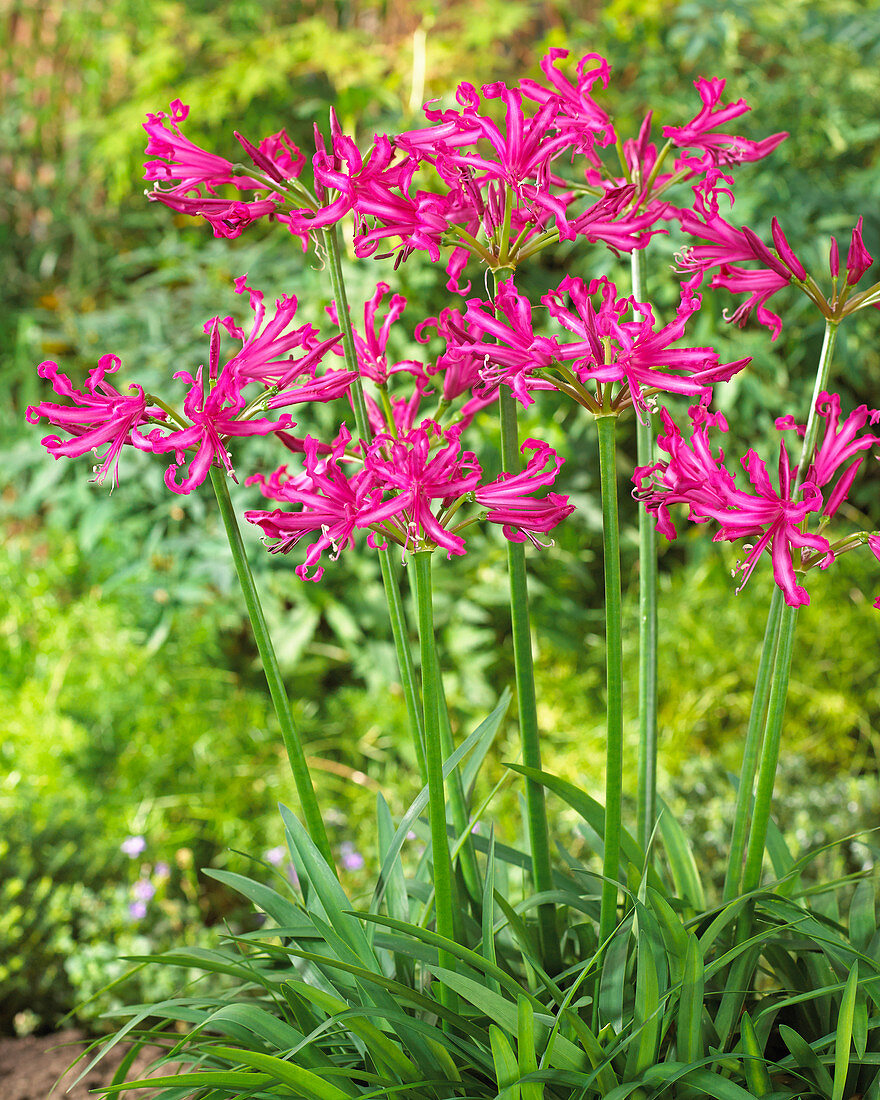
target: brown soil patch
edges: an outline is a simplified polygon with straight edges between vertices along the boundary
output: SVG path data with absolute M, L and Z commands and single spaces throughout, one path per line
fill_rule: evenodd
M 49 1036 L 0 1037 L 0 1099 L 5 1100 L 49 1100 L 51 1092 L 51 1100 L 95 1100 L 94 1088 L 109 1085 L 125 1053 L 125 1044 L 119 1044 L 77 1084 L 72 1084 L 88 1063 L 93 1054 L 66 1073 L 71 1063 L 84 1049 L 86 1040 L 82 1031 L 68 1030 Z M 143 1050 L 127 1075 L 131 1079 L 142 1076 L 147 1066 L 157 1055 L 157 1050 Z M 138 1090 L 134 1095 L 145 1100 L 155 1095 L 154 1090 Z M 167 1065 L 160 1072 L 173 1072 L 173 1067 Z

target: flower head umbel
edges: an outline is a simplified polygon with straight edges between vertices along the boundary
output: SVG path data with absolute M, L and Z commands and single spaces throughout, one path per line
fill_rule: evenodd
M 50 381 L 58 395 L 71 399 L 72 404 L 64 405 L 45 401 L 27 409 L 26 417 L 29 423 L 38 423 L 43 416 L 54 426 L 62 429 L 70 435 L 68 439 L 52 436 L 43 437 L 42 443 L 55 458 L 80 456 L 107 444 L 100 466 L 96 467 L 94 481 L 102 483 L 110 471 L 117 485 L 120 450 L 126 443 L 142 450 L 151 450 L 151 443 L 138 429 L 143 425 L 165 417 L 165 413 L 159 408 L 151 405 L 140 386 L 134 383 L 129 386 L 130 395 L 121 394 L 105 377 L 120 368 L 120 359 L 113 355 L 105 355 L 89 374 L 83 391 L 77 390 L 67 376 L 60 372 L 56 363 L 47 361 L 39 365 L 38 374 Z
M 662 415 L 664 430 L 657 443 L 668 459 L 636 470 L 633 479 L 637 487 L 635 495 L 656 518 L 657 528 L 669 538 L 677 537 L 668 510 L 672 504 L 688 505 L 688 518 L 697 523 L 713 521 L 720 525 L 713 541 L 753 540 L 746 547 L 747 552 L 737 567 L 745 584 L 765 549 L 770 553 L 776 584 L 782 589 L 786 602 L 794 607 L 809 603 L 809 598 L 797 575 L 815 564 L 825 569 L 835 558 L 836 548 L 821 532 L 846 498 L 862 452 L 880 444 L 880 436 L 860 432 L 869 418 L 874 422 L 879 416 L 861 406 L 841 426 L 839 397 L 822 392 L 816 404 L 817 415 L 825 421 L 825 433 L 805 476 L 800 478 L 783 441 L 779 444 L 778 479 L 774 485 L 764 463 L 752 449 L 741 460 L 750 488 L 742 489 L 723 463 L 723 451 L 712 452 L 708 429 L 727 430 L 725 418 L 698 405 L 690 410 L 692 434 L 687 440 L 664 408 Z M 822 490 L 835 479 L 841 466 L 855 457 L 855 462 L 844 470 L 831 492 L 823 494 Z M 819 518 L 819 531 L 811 532 L 805 528 L 810 515 Z M 791 418 L 782 418 L 776 426 L 784 431 L 795 427 Z
M 676 146 L 704 152 L 706 165 L 721 165 L 761 159 L 770 153 L 789 135 L 785 132 L 780 132 L 760 141 L 755 141 L 720 131 L 717 129 L 751 110 L 743 99 L 724 105 L 720 103 L 726 82 L 723 78 L 708 79 L 698 78 L 694 83 L 702 102 L 701 109 L 693 119 L 683 126 L 665 126 L 662 134 Z
M 856 294 L 854 288 L 874 261 L 862 239 L 862 217 L 853 229 L 846 264 L 846 278 L 839 287 L 840 259 L 837 241 L 832 238 L 829 264 L 832 286 L 830 295 L 823 292 L 817 280 L 808 272 L 790 244 L 777 218 L 771 221 L 772 248 L 747 226 L 737 228 L 721 217 L 718 197 L 725 194 L 733 204 L 730 178 L 713 169 L 694 187 L 695 201 L 692 209 L 678 210 L 676 215 L 686 233 L 705 242 L 686 247 L 679 258 L 680 269 L 698 280 L 714 271 L 710 285 L 749 296 L 732 314 L 725 313 L 726 320 L 742 325 L 754 313 L 760 323 L 771 329 L 775 340 L 783 328 L 780 317 L 766 308 L 767 301 L 785 286 L 795 285 L 810 298 L 827 320 L 837 321 L 857 310 L 877 303 L 879 285 Z M 742 267 L 742 263 L 753 263 L 756 267 Z
M 472 355 L 484 358 L 482 375 L 485 385 L 508 385 L 521 403 L 528 405 L 534 389 L 559 389 L 595 414 L 616 415 L 631 405 L 641 412 L 647 409 L 647 394 L 658 391 L 707 396 L 712 383 L 729 378 L 749 360 L 720 365 L 715 350 L 709 347 L 674 347 L 682 339 L 688 318 L 700 307 L 700 296 L 689 284 L 682 285 L 680 306 L 673 322 L 658 328 L 650 306 L 628 297 L 618 297 L 615 285 L 604 278 L 588 283 L 568 275 L 556 289 L 549 292 L 540 300 L 560 327 L 559 335 L 543 336 L 534 333 L 532 305 L 516 291 L 512 279 L 499 284 L 494 304 L 470 299 L 466 316 L 470 331 L 450 347 L 449 355 Z M 566 330 L 578 339 L 564 341 Z

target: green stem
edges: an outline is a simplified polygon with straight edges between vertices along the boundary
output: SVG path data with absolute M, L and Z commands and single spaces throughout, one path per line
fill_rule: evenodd
M 658 592 L 657 541 L 654 521 L 645 508 L 639 508 L 639 683 L 638 687 L 639 725 L 637 815 L 637 837 L 646 854 L 657 818 L 657 797 L 656 780 L 658 749 L 657 723 L 658 709 Z M 645 422 L 637 421 L 637 455 L 639 467 L 654 463 L 654 433 L 650 414 L 645 414 Z M 644 249 L 631 252 L 631 264 L 633 297 L 640 302 L 645 301 L 645 272 Z
M 622 675 L 622 610 L 615 437 L 616 416 L 596 417 L 599 448 L 603 527 L 606 616 L 607 724 L 605 816 L 603 878 L 600 912 L 599 943 L 606 942 L 616 926 L 617 918 L 623 767 Z
M 768 681 L 772 679 L 767 706 L 766 730 L 764 734 L 751 828 L 742 876 L 742 893 L 757 888 L 760 877 L 779 751 L 779 743 L 789 677 L 797 610 L 786 606 L 783 612 L 781 591 L 776 586 L 770 609 L 747 735 L 723 899 L 729 902 L 737 893 L 742 855 L 764 707 L 768 694 Z M 836 340 L 838 321 L 827 319 L 792 497 L 794 498 L 805 479 L 816 446 L 820 419 L 815 407 L 819 394 L 827 388 Z
M 790 673 L 794 634 L 797 618 L 797 608 L 784 605 L 780 618 L 778 650 L 768 706 L 767 727 L 762 748 L 751 828 L 742 881 L 742 891 L 747 893 L 757 889 L 760 880 L 781 738 L 781 733 Z
M 312 783 L 301 740 L 295 728 L 289 700 L 278 663 L 229 493 L 225 472 L 214 464 L 210 471 L 213 486 L 256 642 L 278 719 L 309 835 L 331 868 L 335 869 L 332 853 Z
M 774 584 L 744 747 L 723 895 L 723 901 L 727 903 L 739 895 L 748 825 L 751 814 L 754 784 L 759 752 L 764 726 L 767 703 L 777 649 L 779 624 L 782 605 L 782 590 Z
M 510 587 L 511 621 L 518 709 L 523 762 L 528 768 L 542 769 L 531 641 L 529 603 L 524 544 L 507 540 Z M 526 815 L 535 890 L 540 893 L 553 890 L 549 834 L 544 787 L 540 782 L 526 778 L 525 783 Z M 502 387 L 500 397 L 501 445 L 503 470 L 515 474 L 521 471 L 521 457 L 519 448 L 516 401 L 509 389 Z M 558 973 L 561 968 L 561 957 L 555 905 L 551 902 L 538 906 L 539 933 L 544 964 L 551 974 Z
M 798 468 L 793 496 L 804 482 L 809 464 L 812 459 L 816 444 L 820 423 L 820 419 L 816 410 L 816 404 L 820 393 L 827 389 L 831 364 L 837 336 L 838 322 L 827 318 L 821 352 L 809 410 Z
M 440 700 L 439 670 L 434 633 L 431 570 L 432 552 L 418 552 L 410 556 L 414 571 L 421 659 L 423 715 L 426 745 L 427 783 L 429 790 L 429 820 L 431 836 L 437 933 L 450 939 L 455 940 L 452 874 L 446 826 L 446 803 L 442 768 L 443 764 L 439 714 Z M 438 962 L 441 967 L 454 969 L 454 956 L 440 949 Z M 445 1003 L 451 991 L 441 983 L 441 1003 Z
M 454 826 L 458 835 L 465 837 L 459 848 L 460 867 L 467 893 L 478 907 L 482 902 L 483 890 L 475 849 L 470 829 L 470 821 L 466 796 L 463 786 L 460 771 L 456 767 L 447 777 L 449 802 Z M 455 750 L 448 708 L 439 667 L 434 671 L 437 679 L 439 695 L 439 726 L 443 759 L 448 759 Z
M 378 552 L 388 611 L 414 748 L 423 784 L 427 782 L 425 746 L 425 734 L 422 722 L 415 673 L 404 608 L 389 551 L 381 548 Z M 357 429 L 365 447 L 372 434 L 369 427 L 367 411 L 354 343 L 353 331 L 342 269 L 341 257 L 335 225 L 323 232 L 329 263 L 332 288 L 343 339 L 343 347 L 346 366 L 356 377 L 350 391 Z

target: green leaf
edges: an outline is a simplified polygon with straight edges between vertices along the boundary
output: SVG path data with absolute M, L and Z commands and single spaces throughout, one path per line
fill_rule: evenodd
M 677 1016 L 676 1049 L 678 1059 L 685 1062 L 694 1062 L 703 1056 L 701 1036 L 704 992 L 704 963 L 699 941 L 695 934 L 688 933 L 687 944 L 682 973 L 682 983 Z
M 852 1039 L 854 1010 L 858 985 L 858 961 L 852 967 L 841 1000 L 835 1038 L 834 1073 L 834 1085 L 831 1100 L 843 1100 L 845 1085 L 849 1070 L 849 1062 Z
M 310 927 L 301 910 L 296 904 L 264 884 L 237 873 L 205 867 L 203 874 L 230 887 L 251 901 L 261 910 L 273 918 L 277 924 L 292 927 L 301 927 L 305 934 L 311 931 Z
M 787 1025 L 781 1024 L 779 1028 L 779 1033 L 795 1060 L 795 1064 L 800 1070 L 809 1069 L 813 1073 L 815 1082 L 824 1093 L 830 1096 L 834 1090 L 834 1083 L 829 1073 L 816 1054 L 809 1045 L 800 1035 Z
M 875 911 L 875 884 L 868 878 L 863 878 L 857 885 L 853 895 L 849 911 L 849 937 L 854 946 L 866 952 L 877 929 Z
M 601 838 L 604 831 L 604 807 L 584 791 L 573 784 L 549 773 L 522 765 L 507 762 L 505 766 L 516 772 L 539 782 L 569 804 Z M 640 846 L 626 829 L 621 830 L 621 854 L 624 859 L 639 868 L 645 866 L 645 855 Z M 662 891 L 663 886 L 655 870 L 650 869 L 648 880 L 650 885 Z
M 301 1067 L 274 1056 L 248 1050 L 218 1046 L 212 1046 L 212 1055 L 243 1064 L 268 1075 L 272 1078 L 291 1087 L 297 1095 L 305 1097 L 309 1100 L 350 1100 L 350 1095 L 331 1082 Z
M 660 831 L 677 895 L 700 913 L 705 909 L 705 895 L 691 848 L 680 825 L 663 801 L 659 799 L 661 811 L 659 821 Z
M 378 912 L 386 888 L 393 863 L 397 858 L 408 833 L 428 804 L 429 794 L 427 784 L 419 793 L 402 818 L 385 854 L 378 881 L 370 906 L 370 912 Z M 444 762 L 442 771 L 445 780 L 472 750 L 486 742 L 488 747 L 493 740 L 510 701 L 510 689 L 505 689 L 498 704 L 492 712 L 462 744 Z
M 496 962 L 494 923 L 495 906 L 494 901 L 495 879 L 495 849 L 494 826 L 490 828 L 489 843 L 489 848 L 484 876 L 481 921 L 481 953 L 486 960 L 494 966 Z M 486 977 L 487 986 L 495 992 L 500 992 L 500 983 L 489 970 Z
M 368 1009 L 352 1008 L 343 1000 L 313 986 L 297 980 L 290 980 L 286 984 L 317 1005 L 331 1017 L 344 1018 L 346 1028 L 364 1042 L 376 1062 L 384 1065 L 393 1073 L 405 1081 L 413 1081 L 419 1079 L 421 1075 L 415 1065 L 401 1052 L 400 1047 L 364 1016 Z
M 743 1052 L 745 1056 L 743 1063 L 743 1070 L 747 1086 L 755 1096 L 760 1098 L 769 1094 L 772 1090 L 772 1083 L 767 1069 L 763 1050 L 759 1044 L 751 1018 L 745 1010 L 740 1020 Z
M 621 927 L 613 936 L 605 951 L 605 956 L 602 964 L 599 997 L 599 1017 L 602 1024 L 610 1023 L 619 1034 L 622 1026 L 624 993 L 627 977 L 627 966 L 629 954 L 629 943 L 632 927 L 632 914 L 624 920 Z
M 520 1089 L 517 1083 L 519 1078 L 519 1070 L 516 1057 L 512 1048 L 504 1033 L 500 1028 L 493 1024 L 489 1028 L 489 1035 L 498 1089 L 499 1098 L 503 1096 L 505 1100 L 519 1100 L 520 1094 Z
M 518 1019 L 516 1006 L 505 998 L 491 992 L 481 983 L 470 978 L 466 975 L 439 967 L 431 967 L 432 971 L 464 999 L 510 1034 L 517 1035 Z M 554 1047 L 555 1065 L 562 1069 L 583 1070 L 587 1064 L 584 1053 L 569 1041 L 557 1036 Z M 535 1017 L 535 1029 L 536 1041 L 545 1041 L 553 1018 L 543 1015 Z
M 163 1087 L 187 1087 L 187 1095 L 196 1095 L 201 1087 L 211 1087 L 233 1089 L 248 1089 L 254 1091 L 272 1083 L 273 1077 L 265 1073 L 236 1071 L 199 1071 L 166 1076 L 160 1076 L 126 1082 L 125 1084 L 107 1086 L 105 1090 L 108 1095 L 115 1095 L 124 1090 Z
M 461 769 L 462 785 L 466 793 L 472 788 L 483 762 L 494 740 L 501 723 L 510 704 L 512 694 L 509 687 L 505 687 L 495 708 L 474 731 L 475 747 L 466 762 Z
M 339 882 L 334 871 L 327 863 L 301 823 L 287 807 L 280 805 L 279 809 L 286 829 L 292 857 L 301 878 L 307 881 L 313 890 L 331 928 L 348 947 L 363 966 L 379 971 L 380 966 L 361 924 L 351 913 L 351 902 Z M 314 905 L 315 899 L 310 899 L 310 908 Z
M 531 1004 L 527 998 L 520 995 L 517 1002 L 518 1018 L 517 1041 L 517 1054 L 520 1078 L 538 1071 L 538 1063 L 535 1042 L 535 1031 L 534 1012 Z M 520 1085 L 522 1100 L 543 1100 L 543 1086 L 537 1082 L 527 1082 Z

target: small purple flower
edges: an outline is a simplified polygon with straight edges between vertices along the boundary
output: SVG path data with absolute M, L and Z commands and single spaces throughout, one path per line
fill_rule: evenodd
M 274 866 L 279 866 L 285 858 L 287 854 L 287 848 L 281 844 L 268 850 L 264 853 L 264 857 L 268 862 Z
M 353 871 L 358 870 L 364 866 L 365 861 L 363 856 L 355 847 L 351 841 L 346 841 L 341 844 L 339 849 L 341 862 L 344 869 Z
M 164 881 L 170 877 L 170 867 L 168 863 L 164 861 L 160 861 L 155 866 L 153 874 L 153 879 L 156 881 Z
M 126 837 L 120 846 L 121 850 L 130 858 L 135 858 L 145 851 L 147 846 L 145 838 L 140 835 Z
M 141 920 L 145 918 L 147 911 L 146 904 L 142 901 L 134 901 L 129 904 L 128 909 L 131 918 L 135 920 Z
M 156 888 L 149 879 L 143 878 L 136 881 L 132 888 L 132 892 L 135 898 L 139 901 L 145 903 L 153 898 L 156 892 Z

